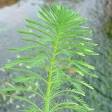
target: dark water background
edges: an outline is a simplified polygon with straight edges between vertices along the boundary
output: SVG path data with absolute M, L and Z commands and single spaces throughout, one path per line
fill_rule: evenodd
M 82 0 L 79 2 L 75 2 L 75 0 L 60 0 L 60 2 L 71 7 L 77 10 L 82 16 L 87 17 L 89 22 L 89 26 L 93 29 L 93 36 L 91 37 L 98 45 L 96 51 L 101 55 L 88 58 L 87 61 L 88 61 L 96 67 L 96 73 L 99 77 L 96 79 L 89 79 L 88 77 L 89 82 L 93 84 L 95 89 L 94 91 L 87 91 L 87 96 L 85 99 L 91 107 L 95 108 L 95 112 L 112 112 L 112 37 L 111 35 L 107 35 L 107 29 L 112 30 L 110 26 L 112 23 L 110 22 L 111 20 L 112 14 L 111 10 L 112 4 L 112 0 Z M 22 45 L 21 39 L 19 34 L 16 31 L 24 26 L 24 19 L 27 17 L 36 18 L 35 14 L 38 12 L 39 6 L 48 1 L 38 0 L 22 0 L 18 1 L 15 5 L 15 0 L 14 1 L 11 6 L 11 3 L 0 5 L 1 9 L 0 10 L 0 68 L 6 63 L 7 63 L 8 59 L 14 58 L 15 56 L 14 54 L 8 51 L 8 48 L 17 47 Z M 12 110 L 11 110 L 13 106 L 6 106 L 6 102 L 2 103 L 0 98 L 1 105 L 0 103 L 0 112 L 12 112 Z M 0 69 L 0 78 L 3 79 L 9 76 L 9 74 Z M 109 27 L 108 29 L 108 25 L 109 23 Z

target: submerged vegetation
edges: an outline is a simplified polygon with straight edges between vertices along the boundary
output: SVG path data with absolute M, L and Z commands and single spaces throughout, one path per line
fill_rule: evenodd
M 104 28 L 103 28 L 107 35 L 110 37 L 112 36 L 112 20 L 110 19 L 109 21 L 104 24 Z
M 83 99 L 85 95 L 84 91 L 83 86 L 93 89 L 93 88 L 83 80 L 84 75 L 85 76 L 95 77 L 89 72 L 95 68 L 84 61 L 84 57 L 90 55 L 97 55 L 94 51 L 95 44 L 87 37 L 91 35 L 91 31 L 88 27 L 84 27 L 87 21 L 83 18 L 76 12 L 61 5 L 52 5 L 50 6 L 45 6 L 41 8 L 38 14 L 38 20 L 26 19 L 26 25 L 25 29 L 21 30 L 20 32 L 23 36 L 23 40 L 28 43 L 27 46 L 20 48 L 14 48 L 10 50 L 21 54 L 14 60 L 5 65 L 4 69 L 11 71 L 16 73 L 7 84 L 6 86 L 0 89 L 0 94 L 13 99 L 23 101 L 19 104 L 20 106 L 20 110 L 23 110 L 25 112 L 64 112 L 69 110 L 71 111 L 84 112 L 88 112 L 92 110 L 86 103 Z M 24 101 L 26 106 L 21 107 Z

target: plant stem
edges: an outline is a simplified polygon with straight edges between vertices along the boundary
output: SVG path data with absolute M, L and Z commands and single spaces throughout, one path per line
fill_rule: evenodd
M 57 36 L 56 40 L 53 47 L 54 48 L 53 55 L 50 62 L 51 63 L 48 73 L 48 82 L 47 89 L 45 97 L 45 108 L 44 112 L 50 112 L 50 101 L 51 93 L 52 81 L 52 77 L 54 70 L 55 66 L 56 56 L 58 49 L 59 40 L 59 36 Z

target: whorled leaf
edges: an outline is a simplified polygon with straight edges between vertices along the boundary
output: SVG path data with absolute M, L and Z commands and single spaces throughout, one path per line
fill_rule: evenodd
M 38 82 L 38 89 L 30 89 L 28 90 L 36 94 L 41 98 L 43 103 L 41 107 L 39 107 L 33 102 L 31 102 L 23 97 L 23 99 L 18 96 L 15 98 L 25 101 L 30 104 L 34 107 L 28 108 L 23 112 L 64 112 L 64 110 L 67 110 L 79 112 L 87 112 L 92 111 L 83 100 L 82 96 L 86 96 L 83 89 L 83 86 L 93 89 L 90 85 L 83 81 L 83 77 L 87 75 L 92 76 L 90 73 L 91 70 L 95 70 L 95 68 L 91 65 L 82 60 L 82 57 L 89 55 L 97 55 L 93 50 L 95 45 L 92 41 L 88 36 L 91 34 L 91 30 L 87 27 L 83 27 L 87 20 L 82 17 L 76 12 L 72 10 L 61 5 L 52 5 L 50 6 L 45 6 L 40 9 L 38 16 L 36 20 L 26 19 L 26 25 L 25 29 L 20 31 L 21 34 L 26 37 L 22 41 L 29 42 L 33 43 L 25 47 L 14 49 L 11 51 L 20 52 L 28 52 L 27 57 L 23 56 L 22 57 L 11 62 L 6 64 L 4 68 L 9 70 L 18 72 L 21 75 L 11 79 L 15 83 L 20 83 L 29 84 L 29 86 L 34 85 L 35 81 Z M 18 88 L 10 88 L 2 89 L 1 92 L 2 93 L 5 91 L 16 91 L 20 87 L 15 86 Z M 38 69 L 40 69 L 41 73 L 37 73 Z M 34 48 L 36 53 L 33 55 Z M 22 62 L 23 66 L 19 66 Z M 24 92 L 28 92 L 25 89 Z

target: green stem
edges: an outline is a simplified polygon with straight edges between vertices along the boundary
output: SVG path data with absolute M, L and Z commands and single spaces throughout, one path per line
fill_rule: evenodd
M 58 49 L 59 40 L 59 36 L 57 36 L 56 41 L 54 44 L 53 49 L 54 47 L 53 55 L 50 62 L 51 63 L 48 73 L 48 82 L 47 89 L 45 97 L 45 107 L 44 112 L 50 112 L 50 107 L 51 93 L 52 81 L 52 77 L 55 65 L 56 57 L 56 56 Z

